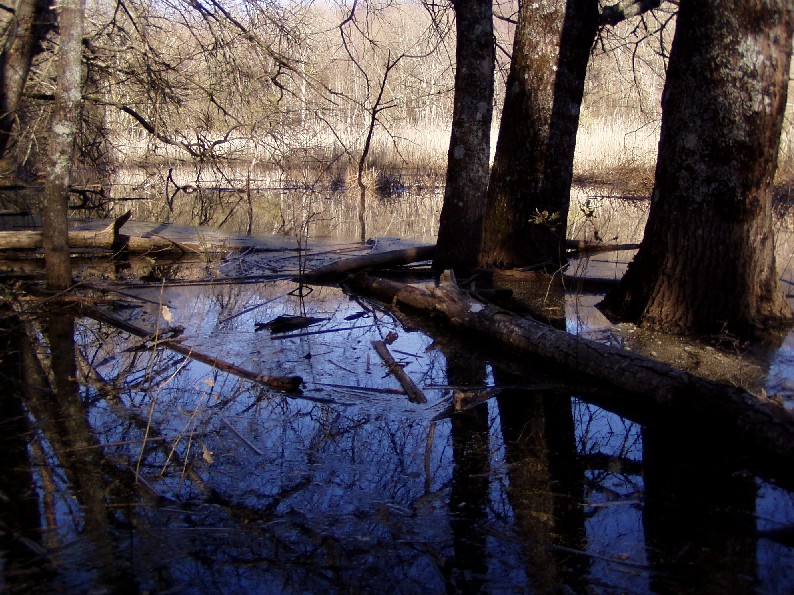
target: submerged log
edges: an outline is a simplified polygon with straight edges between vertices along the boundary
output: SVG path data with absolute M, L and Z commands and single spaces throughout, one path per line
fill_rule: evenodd
M 343 279 L 351 273 L 379 267 L 409 264 L 415 262 L 432 259 L 435 251 L 435 244 L 404 249 L 381 252 L 343 259 L 322 267 L 306 272 L 294 280 L 308 283 L 315 282 L 326 282 Z
M 531 319 L 476 300 L 458 287 L 452 275 L 448 271 L 442 275 L 440 286 L 414 286 L 359 274 L 348 281 L 352 290 L 371 295 L 383 301 L 446 317 L 453 326 L 477 333 L 519 352 L 544 358 L 563 366 L 632 393 L 645 404 L 666 407 L 683 415 L 694 414 L 706 416 L 736 430 L 747 445 L 764 453 L 791 461 L 794 457 L 794 415 L 775 401 L 763 395 L 755 395 L 742 388 L 705 379 L 688 373 L 656 360 L 567 333 Z

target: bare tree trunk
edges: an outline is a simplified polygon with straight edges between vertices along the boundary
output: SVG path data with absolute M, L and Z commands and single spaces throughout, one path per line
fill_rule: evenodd
M 488 184 L 490 151 L 490 131 L 492 120 L 494 84 L 493 77 L 495 59 L 492 5 L 491 0 L 455 0 L 457 41 L 454 107 L 451 137 L 449 146 L 445 193 L 440 219 L 437 247 L 434 266 L 441 269 L 476 265 L 482 234 L 482 221 Z
M 8 32 L 3 46 L 0 50 L 0 159 L 4 156 L 9 147 L 23 91 L 27 82 L 34 56 L 42 50 L 40 44 L 50 25 L 47 18 L 49 7 L 49 0 L 20 0 L 17 5 L 15 15 L 4 24 L 8 27 Z
M 48 173 L 44 191 L 43 225 L 47 283 L 51 289 L 65 289 L 72 283 L 68 237 L 67 204 L 74 145 L 81 101 L 83 11 L 82 0 L 61 0 L 59 20 L 60 46 L 54 109 L 49 142 L 50 169 Z
M 505 100 L 487 202 L 480 264 L 487 266 L 510 267 L 540 264 L 551 269 L 557 269 L 563 261 L 575 142 L 587 64 L 598 23 L 598 8 L 596 0 L 549 0 L 539 3 L 521 3 Z
M 603 308 L 616 317 L 679 333 L 713 333 L 725 331 L 750 338 L 765 329 L 791 323 L 792 315 L 780 285 L 774 255 L 771 198 L 787 92 L 794 13 L 792 3 L 784 0 L 744 3 L 741 9 L 727 0 L 682 0 L 663 98 L 663 118 L 653 202 L 641 247 L 618 288 L 606 297 Z

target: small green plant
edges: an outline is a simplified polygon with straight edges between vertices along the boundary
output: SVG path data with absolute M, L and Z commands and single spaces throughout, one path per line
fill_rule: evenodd
M 536 208 L 534 214 L 529 219 L 530 222 L 537 225 L 544 225 L 552 230 L 556 230 L 561 223 L 560 212 L 550 212 L 546 210 L 541 211 Z

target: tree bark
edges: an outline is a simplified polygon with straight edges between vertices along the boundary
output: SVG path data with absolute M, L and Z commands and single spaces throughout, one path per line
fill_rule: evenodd
M 3 46 L 0 50 L 0 160 L 4 157 L 9 148 L 14 128 L 18 117 L 17 113 L 35 55 L 41 51 L 41 42 L 50 26 L 47 16 L 50 8 L 48 0 L 21 0 L 17 3 L 15 15 L 3 23 L 8 32 Z
M 68 288 L 72 282 L 70 257 L 68 240 L 67 203 L 75 139 L 81 102 L 83 7 L 82 0 L 61 0 L 59 4 L 59 20 L 60 44 L 54 109 L 49 140 L 49 155 L 50 167 L 44 189 L 44 210 L 42 218 L 44 232 L 43 245 L 45 256 L 47 284 L 52 289 L 59 290 Z
M 547 0 L 540 3 L 521 2 L 505 101 L 487 199 L 480 265 L 506 268 L 539 264 L 549 269 L 558 269 L 565 260 L 565 242 L 575 143 L 587 64 L 598 25 L 598 4 L 593 0 Z
M 678 333 L 718 333 L 726 331 L 742 337 L 753 337 L 770 328 L 790 324 L 793 317 L 779 282 L 774 254 L 771 198 L 787 92 L 794 12 L 791 1 L 767 0 L 737 5 L 727 0 L 681 0 L 663 99 L 663 118 L 653 200 L 641 247 L 618 288 L 607 296 L 602 306 L 611 316 Z
M 632 393 L 639 405 L 660 406 L 688 415 L 695 414 L 704 415 L 737 431 L 749 447 L 759 450 L 777 461 L 794 459 L 794 415 L 769 398 L 754 395 L 741 388 L 697 377 L 668 365 L 633 353 L 576 336 L 502 309 L 475 300 L 458 288 L 450 274 L 446 272 L 439 287 L 409 285 L 360 275 L 350 280 L 352 289 L 373 295 L 378 299 L 445 317 L 454 326 L 468 330 L 524 354 L 543 357 L 565 367 Z
M 482 222 L 489 176 L 490 140 L 493 106 L 495 57 L 492 6 L 491 0 L 454 0 L 457 36 L 455 86 L 452 129 L 449 147 L 444 201 L 441 213 L 434 266 L 439 269 L 476 266 L 482 235 Z

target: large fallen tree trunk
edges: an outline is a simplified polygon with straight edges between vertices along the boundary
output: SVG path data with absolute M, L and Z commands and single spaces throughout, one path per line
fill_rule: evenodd
M 432 259 L 435 253 L 435 245 L 424 245 L 410 248 L 372 253 L 360 256 L 342 259 L 327 265 L 306 272 L 296 279 L 307 283 L 336 281 L 344 279 L 347 275 L 357 272 L 388 266 L 399 266 Z M 638 248 L 640 244 L 607 244 L 577 240 L 570 240 L 566 243 L 568 249 L 580 255 L 616 251 L 633 250 Z
M 580 240 L 566 240 L 566 248 L 577 255 L 587 255 L 608 252 L 627 251 L 639 249 L 639 244 L 613 244 Z
M 453 326 L 476 332 L 522 353 L 541 357 L 634 394 L 648 405 L 665 406 L 685 415 L 689 413 L 705 414 L 715 420 L 735 428 L 748 445 L 768 454 L 783 457 L 789 461 L 794 458 L 794 415 L 775 401 L 763 395 L 755 395 L 739 387 L 723 384 L 695 376 L 666 364 L 637 354 L 580 337 L 474 299 L 458 287 L 450 273 L 444 273 L 438 286 L 413 286 L 389 280 L 372 278 L 361 274 L 350 279 L 348 285 L 355 291 L 371 295 L 383 301 L 405 306 L 425 312 L 443 315 Z
M 97 248 L 110 249 L 118 236 L 120 227 L 129 219 L 130 213 L 126 213 L 104 228 L 100 230 L 77 231 L 73 230 L 69 231 L 69 248 Z M 24 230 L 20 231 L 8 231 L 0 232 L 0 250 L 36 250 L 42 248 L 43 236 L 43 231 Z

